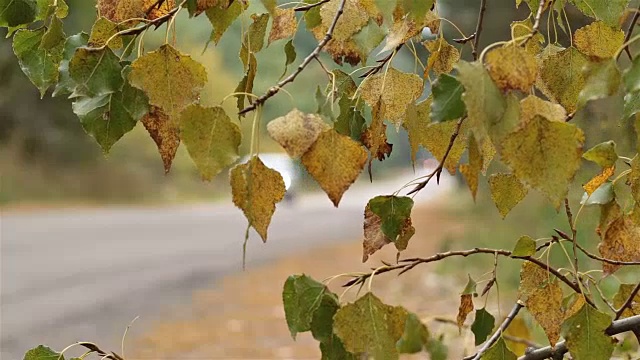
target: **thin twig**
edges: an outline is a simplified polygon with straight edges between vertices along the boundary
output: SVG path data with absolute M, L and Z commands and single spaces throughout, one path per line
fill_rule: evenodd
M 321 0 L 315 3 L 302 6 L 294 8 L 294 11 L 307 11 L 315 7 L 320 6 L 332 0 Z
M 79 342 L 76 344 L 82 346 L 104 358 L 112 360 L 124 360 L 123 358 L 114 352 L 108 353 L 99 348 L 95 343 L 87 342 Z
M 576 284 L 563 275 L 556 269 L 536 258 L 531 256 L 515 256 L 509 251 L 501 249 L 479 248 L 476 248 L 467 250 L 438 253 L 426 258 L 418 258 L 402 259 L 399 264 L 395 265 L 378 268 L 375 274 L 379 274 L 399 270 L 399 275 L 411 270 L 418 265 L 428 263 L 435 262 L 449 257 L 458 256 L 465 257 L 476 254 L 493 254 L 520 260 L 526 260 L 531 262 L 542 268 L 555 276 L 577 293 L 582 294 L 581 288 Z M 367 273 L 354 278 L 342 286 L 346 287 L 366 281 L 373 273 Z M 586 301 L 593 306 L 592 300 L 589 297 L 585 296 Z
M 462 125 L 466 117 L 461 117 L 458 121 L 455 129 L 450 138 L 449 144 L 443 157 L 438 166 L 433 172 L 426 176 L 425 180 L 417 184 L 415 188 L 410 191 L 407 195 L 410 195 L 418 192 L 424 188 L 430 181 L 435 175 L 439 185 L 440 176 L 443 171 L 445 163 L 458 136 Z
M 246 107 L 239 112 L 239 116 L 254 110 L 259 106 L 261 106 L 270 98 L 277 94 L 283 86 L 294 81 L 296 78 L 320 52 L 328 42 L 332 39 L 334 30 L 337 23 L 344 11 L 346 0 L 342 0 L 331 24 L 325 36 L 312 52 L 312 53 L 308 55 L 293 73 L 286 78 L 282 80 L 272 87 L 264 94 L 258 98 L 250 105 Z
M 508 327 L 515 318 L 524 305 L 519 301 L 517 301 L 511 311 L 502 323 L 498 329 L 491 337 L 489 340 L 485 342 L 481 349 L 474 355 L 464 358 L 464 360 L 468 360 L 471 359 L 475 360 L 479 360 L 486 351 L 497 341 L 498 341 L 502 334 Z
M 461 38 L 453 39 L 454 42 L 458 43 L 463 45 L 472 40 L 475 38 L 475 33 L 463 38 Z
M 570 206 L 568 198 L 565 198 L 564 202 L 565 206 L 565 210 L 570 228 L 572 233 L 571 240 L 573 247 L 573 254 L 574 270 L 576 274 L 576 279 L 579 270 L 578 266 L 577 247 L 577 238 L 576 240 L 577 231 L 574 225 L 572 212 Z
M 384 67 L 402 47 L 405 43 L 400 43 L 402 44 L 397 45 L 395 49 L 382 59 L 376 61 L 378 64 L 371 68 L 361 75 L 358 77 L 363 78 L 365 78 L 381 71 Z
M 622 306 L 616 312 L 615 320 L 618 320 L 623 314 L 625 310 L 626 309 L 630 307 L 634 301 L 635 296 L 637 295 L 640 290 L 640 283 L 638 283 L 634 288 L 631 293 L 630 295 Z
M 625 36 L 624 43 L 628 43 L 632 35 L 635 26 L 637 22 L 640 17 L 640 13 L 639 11 L 635 11 L 632 19 Z M 629 49 L 629 45 L 627 45 L 624 50 L 627 54 L 630 60 L 634 59 Z M 640 3 L 639 1 L 638 7 L 640 7 Z M 618 57 L 622 54 L 619 54 L 618 56 Z
M 592 253 L 582 246 L 580 244 L 576 243 L 577 248 L 581 251 L 587 256 L 592 259 L 614 265 L 629 266 L 640 266 L 640 261 L 620 261 L 602 257 Z M 553 230 L 565 240 L 572 241 L 569 235 L 558 229 Z
M 473 57 L 474 61 L 478 59 L 478 52 L 479 42 L 483 24 L 484 16 L 486 9 L 486 4 L 487 0 L 481 0 L 481 3 L 477 22 L 475 31 L 473 36 L 474 40 L 472 52 Z
M 546 5 L 547 1 L 548 0 L 540 0 L 540 1 L 535 17 L 534 23 L 532 27 L 531 31 L 527 36 L 522 42 L 521 44 L 522 46 L 526 45 L 528 41 L 532 39 L 539 31 L 540 23 L 543 11 L 544 11 L 544 6 Z
M 549 346 L 531 351 L 518 358 L 518 360 L 542 360 L 564 354 L 568 351 L 565 340 L 557 343 L 554 347 Z M 637 332 L 640 328 L 640 315 L 631 317 L 611 322 L 613 323 L 604 331 L 607 335 L 611 336 L 630 331 Z

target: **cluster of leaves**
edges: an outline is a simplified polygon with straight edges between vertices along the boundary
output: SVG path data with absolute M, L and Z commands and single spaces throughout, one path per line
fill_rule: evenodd
M 248 14 L 248 0 L 97 0 L 97 19 L 89 34 L 65 35 L 63 20 L 70 10 L 63 0 L 0 0 L 0 26 L 8 28 L 21 69 L 43 95 L 51 88 L 54 96 L 68 96 L 84 130 L 96 140 L 105 153 L 140 120 L 156 143 L 167 173 L 180 143 L 184 143 L 203 178 L 208 181 L 238 160 L 242 135 L 236 121 L 221 107 L 200 106 L 200 92 L 207 80 L 206 68 L 175 48 L 168 39 L 177 14 L 184 8 L 193 17 L 205 14 L 212 24 L 211 42 L 217 44 L 233 21 L 252 20 L 243 35 L 239 56 L 245 71 L 235 93 L 240 119 L 254 110 L 250 160 L 229 170 L 233 201 L 265 242 L 276 204 L 284 198 L 285 186 L 281 175 L 261 162 L 257 140 L 262 106 L 316 60 L 331 80 L 314 92 L 319 105 L 316 113 L 307 114 L 295 109 L 267 124 L 268 133 L 292 158 L 298 158 L 335 205 L 368 164 L 370 177 L 374 160 L 384 161 L 394 149 L 387 139 L 387 126 L 407 129 L 413 162 L 420 147 L 429 151 L 441 164 L 404 197 L 396 193 L 372 198 L 364 210 L 363 261 L 387 244 L 393 243 L 399 252 L 405 249 L 414 233 L 411 218 L 413 202 L 410 196 L 444 171 L 462 173 L 474 198 L 484 175 L 498 211 L 504 217 L 532 190 L 542 193 L 557 210 L 565 206 L 572 234 L 559 231 L 543 246 L 524 235 L 512 250 L 482 249 L 437 254 L 429 258 L 399 260 L 370 274 L 356 276 L 349 285 L 361 284 L 376 273 L 398 270 L 407 271 L 419 264 L 481 252 L 523 260 L 520 300 L 547 334 L 551 351 L 569 351 L 574 359 L 608 359 L 615 348 L 610 336 L 617 330 L 609 314 L 595 308 L 588 283 L 594 277 L 578 268 L 577 250 L 601 262 L 603 275 L 614 273 L 621 267 L 640 265 L 640 210 L 640 157 L 636 154 L 618 154 L 611 140 L 584 151 L 585 133 L 570 120 L 593 100 L 624 94 L 624 122 L 640 111 L 640 56 L 623 66 L 618 58 L 638 36 L 620 29 L 630 0 L 516 0 L 515 7 L 524 2 L 531 11 L 529 17 L 511 24 L 511 39 L 478 49 L 486 3 L 482 0 L 475 34 L 452 41 L 442 30 L 436 0 L 306 0 L 299 7 L 278 6 L 276 0 L 261 0 L 265 13 Z M 379 359 L 394 359 L 401 353 L 428 350 L 433 358 L 445 358 L 447 353 L 418 317 L 403 308 L 386 305 L 369 292 L 352 304 L 343 305 L 324 285 L 303 275 L 287 279 L 283 295 L 288 324 L 292 335 L 309 330 L 319 342 L 324 358 L 352 358 L 365 353 Z M 285 65 L 291 65 L 297 56 L 293 41 L 302 20 L 319 45 L 292 71 L 260 97 L 252 93 L 258 67 L 256 54 L 274 41 L 285 41 Z M 580 205 L 601 207 L 599 256 L 581 247 L 567 196 L 584 159 L 600 167 L 583 187 L 585 193 Z M 495 318 L 484 308 L 478 309 L 471 329 L 480 348 L 475 359 L 516 359 L 501 335 L 514 319 L 508 317 L 494 334 Z M 572 243 L 575 261 L 568 255 L 572 270 L 567 276 L 540 259 L 551 246 L 564 241 Z M 624 284 L 614 299 L 616 319 L 640 316 L 636 305 L 639 286 Z M 474 307 L 475 283 L 471 279 L 461 297 L 457 323 L 461 328 Z M 164 45 L 147 53 L 143 45 L 143 34 L 164 25 L 168 31 Z M 416 58 L 416 72 L 403 72 L 392 65 L 396 53 L 408 48 Z M 565 12 L 571 5 L 594 21 L 572 33 Z M 556 31 L 565 30 L 571 42 L 561 45 L 557 35 L 540 33 L 541 20 L 546 12 Z M 426 27 L 437 37 L 420 43 L 430 55 L 420 60 L 414 47 Z M 616 194 L 631 193 L 630 205 L 621 206 Z M 337 67 L 345 63 L 361 68 L 349 74 Z M 365 67 L 368 58 L 386 53 L 374 66 Z M 471 47 L 473 59 L 462 60 L 462 48 Z M 482 295 L 490 292 L 497 275 L 496 268 Z M 321 52 L 328 54 L 336 66 L 327 66 Z M 562 335 L 565 342 L 553 348 Z

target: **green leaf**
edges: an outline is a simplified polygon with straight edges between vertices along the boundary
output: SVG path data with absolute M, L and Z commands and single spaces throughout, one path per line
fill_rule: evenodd
M 213 28 L 210 39 L 217 45 L 223 35 L 229 27 L 239 16 L 246 8 L 244 1 L 233 1 L 228 8 L 224 7 L 222 3 L 216 6 L 208 8 L 205 13 Z
M 248 30 L 245 34 L 239 56 L 246 68 L 248 65 L 248 57 L 249 53 L 258 53 L 264 46 L 264 40 L 269 19 L 269 14 L 265 13 L 266 14 L 252 14 L 251 17 L 253 21 Z
M 373 19 L 370 19 L 367 25 L 362 28 L 358 33 L 353 36 L 353 40 L 363 53 L 367 54 L 371 53 L 374 49 L 378 47 L 387 34 L 382 27 L 377 24 Z
M 64 356 L 56 352 L 50 348 L 43 345 L 40 345 L 35 348 L 31 349 L 25 353 L 24 360 L 64 360 Z
M 55 52 L 56 56 L 61 54 L 66 40 L 66 34 L 64 33 L 62 21 L 56 17 L 52 17 L 50 24 L 42 39 L 42 43 L 40 45 L 41 48 L 50 52 Z
M 582 146 L 584 142 L 584 134 L 580 129 L 571 124 L 551 121 L 537 115 L 534 119 L 506 137 L 503 143 L 502 155 L 504 160 L 512 169 L 517 178 L 530 186 L 539 190 L 558 208 L 567 194 L 569 185 L 580 165 L 580 158 L 582 154 Z
M 487 351 L 486 353 L 482 355 L 481 360 L 516 360 L 517 358 L 515 354 L 508 348 L 503 338 L 501 336 Z
M 302 275 L 293 275 L 288 277 L 284 285 L 282 294 L 286 320 L 288 327 L 293 338 L 295 339 L 297 334 L 311 330 L 315 314 L 324 302 L 329 301 L 326 297 L 332 298 L 337 305 L 337 299 L 336 295 L 329 291 L 325 285 L 304 274 Z M 323 330 L 325 324 L 319 324 L 322 320 L 327 321 L 327 318 L 322 318 L 319 314 L 314 326 L 316 334 L 319 338 L 325 338 L 328 332 Z M 323 311 L 329 310 L 325 308 Z
M 613 352 L 614 346 L 612 338 L 605 334 L 605 330 L 611 325 L 611 320 L 610 316 L 597 310 L 585 302 L 579 311 L 564 321 L 561 332 L 566 341 L 566 345 L 573 359 L 578 360 L 608 360 Z
M 89 42 L 89 47 L 100 47 L 106 44 L 109 39 L 110 41 L 108 45 L 113 50 L 119 49 L 123 47 L 123 39 L 119 36 L 112 39 L 112 36 L 116 34 L 121 28 L 114 22 L 104 17 L 100 17 L 94 24 L 91 31 Z
M 610 59 L 595 63 L 588 63 L 583 70 L 585 81 L 583 89 L 579 92 L 577 103 L 578 108 L 584 107 L 588 101 L 600 99 L 613 95 L 617 92 L 622 80 L 620 72 L 615 59 Z
M 488 312 L 483 308 L 476 310 L 475 317 L 473 324 L 471 325 L 471 329 L 474 335 L 475 339 L 475 346 L 482 344 L 488 337 L 491 333 L 495 325 L 495 318 Z
M 28 24 L 35 20 L 36 12 L 36 0 L 0 0 L 0 27 L 17 27 L 21 25 Z
M 442 334 L 438 339 L 432 337 L 428 342 L 426 346 L 427 351 L 429 354 L 431 360 L 448 360 L 448 349 L 443 340 Z
M 334 124 L 334 129 L 339 133 L 348 136 L 357 141 L 361 141 L 362 135 L 366 125 L 366 121 L 361 112 L 356 109 L 356 100 L 352 100 L 349 96 L 342 96 L 338 102 L 338 106 L 341 111 Z
M 373 293 L 367 293 L 355 302 L 341 308 L 334 317 L 334 332 L 343 342 L 348 352 L 355 353 L 366 353 L 376 359 L 387 360 L 399 359 L 396 344 L 404 332 L 405 324 L 408 314 L 406 310 L 401 307 L 395 307 L 384 304 Z
M 20 30 L 14 35 L 13 44 L 13 49 L 22 70 L 34 85 L 39 89 L 41 97 L 43 97 L 48 88 L 56 84 L 59 76 L 58 68 L 61 61 L 64 47 L 64 37 L 60 38 L 58 43 L 54 43 L 51 35 L 45 43 L 46 30 L 43 28 L 38 30 Z
M 54 14 L 60 19 L 65 18 L 68 14 L 68 6 L 64 0 L 46 0 L 37 0 L 37 14 L 35 20 L 44 20 L 50 16 Z M 54 6 L 54 2 L 56 2 L 56 6 Z
M 138 121 L 149 111 L 148 106 L 148 100 L 142 91 L 136 89 L 126 83 L 121 90 L 110 94 L 106 94 L 94 97 L 83 97 L 77 98 L 73 105 L 73 110 L 79 118 L 84 130 L 96 140 L 105 154 L 109 152 L 112 146 L 125 134 L 132 130 Z
M 632 92 L 628 93 L 624 96 L 623 119 L 627 119 L 632 116 L 639 112 L 640 112 L 640 91 L 635 91 L 637 92 Z
M 244 108 L 246 100 L 247 101 L 251 99 L 247 94 L 251 94 L 253 91 L 254 82 L 257 72 L 257 67 L 258 65 L 255 57 L 253 54 L 249 54 L 249 62 L 244 76 L 236 88 L 234 92 L 238 93 L 237 98 L 237 107 L 239 112 Z
M 600 20 L 609 26 L 619 28 L 620 26 L 619 21 L 630 2 L 630 0 L 570 0 L 584 15 Z M 606 39 L 602 39 L 602 41 L 607 41 Z
M 616 151 L 616 143 L 611 140 L 596 145 L 584 153 L 582 157 L 587 160 L 591 161 L 597 164 L 603 168 L 607 168 L 613 166 L 618 159 L 618 155 Z
M 357 360 L 361 358 L 346 351 L 342 342 L 334 333 L 330 340 L 325 342 L 320 343 L 321 356 L 321 360 Z
M 514 174 L 496 173 L 489 176 L 489 182 L 492 199 L 502 217 L 505 218 L 512 209 L 528 194 L 528 190 L 518 179 Z
M 89 35 L 83 32 L 78 34 L 68 37 L 65 44 L 62 59 L 59 66 L 59 78 L 52 95 L 55 97 L 61 95 L 68 95 L 72 93 L 77 85 L 74 80 L 70 77 L 69 70 L 69 66 L 70 60 L 74 55 L 77 48 L 87 45 L 89 37 Z
M 636 56 L 633 60 L 631 66 L 624 72 L 623 79 L 625 87 L 628 93 L 640 91 L 640 57 Z
M 470 275 L 469 273 L 468 276 L 468 281 L 461 295 L 470 295 L 477 296 L 477 292 L 476 287 L 477 289 L 477 284 Z
M 118 58 L 111 49 L 107 48 L 101 50 L 86 47 L 82 47 L 77 49 L 69 64 L 69 73 L 71 77 L 77 85 L 71 97 L 85 96 L 92 97 L 97 97 L 117 92 L 122 88 L 124 81 L 121 75 L 122 67 Z
M 293 39 L 291 39 L 285 44 L 284 49 L 285 54 L 286 58 L 285 63 L 285 67 L 283 72 L 279 79 L 281 79 L 285 76 L 288 70 L 289 65 L 290 65 L 296 60 L 297 54 L 295 50 L 295 48 L 293 44 Z
M 394 241 L 398 238 L 405 223 L 410 218 L 412 209 L 414 202 L 410 197 L 402 196 L 403 197 L 393 196 L 377 196 L 369 201 L 368 205 L 373 213 L 377 215 L 381 218 L 381 230 L 385 235 Z
M 404 332 L 396 344 L 396 348 L 399 354 L 405 353 L 410 354 L 421 352 L 428 343 L 430 339 L 429 331 L 426 327 L 415 314 L 409 313 L 406 320 L 404 328 Z
M 549 98 L 559 103 L 569 112 L 574 112 L 577 108 L 579 95 L 585 84 L 585 79 L 582 70 L 588 62 L 587 57 L 572 46 L 566 49 L 550 55 L 543 60 L 540 72 L 542 80 L 546 88 L 541 89 Z
M 186 146 L 190 156 L 200 171 L 203 179 L 209 181 L 226 167 L 234 163 L 239 157 L 239 148 L 241 140 L 241 134 L 237 125 L 232 123 L 222 107 L 205 108 L 199 105 L 191 105 L 182 112 L 180 119 L 181 138 Z
M 581 199 L 580 204 L 588 206 L 591 205 L 604 205 L 609 203 L 614 200 L 615 196 L 614 188 L 612 182 L 605 182 L 594 191 L 590 196 L 585 192 Z
M 465 90 L 462 97 L 465 104 L 468 116 L 467 122 L 476 139 L 481 146 L 488 135 L 487 128 L 490 124 L 498 123 L 503 116 L 507 105 L 502 93 L 492 80 L 482 63 L 478 62 L 472 62 L 460 61 L 456 66 L 458 73 L 457 80 L 463 85 Z
M 438 122 L 457 119 L 463 116 L 466 110 L 464 102 L 462 100 L 462 95 L 464 88 L 460 82 L 454 77 L 448 74 L 441 74 L 433 85 L 432 91 L 433 101 L 431 105 L 431 121 Z
M 146 54 L 140 57 L 132 63 L 132 70 L 129 76 L 130 84 L 144 91 L 149 98 L 150 104 L 161 107 L 174 122 L 182 110 L 199 99 L 199 94 L 208 79 L 205 67 L 188 56 L 182 54 L 170 45 L 163 45 L 157 50 Z
M 520 237 L 515 246 L 512 252 L 512 256 L 531 256 L 535 254 L 536 250 L 536 241 L 529 236 L 525 235 Z
M 313 314 L 310 326 L 311 333 L 316 340 L 320 342 L 328 342 L 333 341 L 333 317 L 340 307 L 335 296 L 332 294 L 324 294 L 322 297 L 321 304 Z

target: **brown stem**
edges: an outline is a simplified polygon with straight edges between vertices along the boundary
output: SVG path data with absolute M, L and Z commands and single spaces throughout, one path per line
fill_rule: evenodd
M 294 11 L 307 11 L 315 7 L 320 6 L 332 0 L 321 0 L 315 3 L 302 6 L 294 8 Z
M 592 259 L 603 262 L 615 265 L 630 266 L 636 266 L 640 265 L 640 261 L 620 261 L 602 257 L 594 254 L 590 252 L 580 244 L 576 243 L 577 248 L 587 256 Z M 563 240 L 571 241 L 569 235 L 558 229 L 553 229 Z
M 369 76 L 377 73 L 381 71 L 388 62 L 393 58 L 394 54 L 398 52 L 402 47 L 405 43 L 399 43 L 393 51 L 383 58 L 379 60 L 377 60 L 377 65 L 371 68 L 361 75 L 359 77 L 361 78 L 365 78 Z
M 332 22 L 324 37 L 312 52 L 312 53 L 308 55 L 293 73 L 286 78 L 282 80 L 272 87 L 264 94 L 258 98 L 250 105 L 246 107 L 239 112 L 239 116 L 254 110 L 259 106 L 261 106 L 270 98 L 277 94 L 280 90 L 283 87 L 287 84 L 293 82 L 296 78 L 320 52 L 324 47 L 332 38 L 337 23 L 344 11 L 346 0 L 342 0 Z
M 578 266 L 577 247 L 577 238 L 576 240 L 577 231 L 574 225 L 572 212 L 570 207 L 568 198 L 565 198 L 564 202 L 565 208 L 566 213 L 568 221 L 572 234 L 570 241 L 572 242 L 573 248 L 573 256 L 574 268 L 576 275 L 577 279 L 577 274 L 579 270 Z
M 480 37 L 482 29 L 483 22 L 486 9 L 486 4 L 487 0 L 481 0 L 481 4 L 480 6 L 478 18 L 475 31 L 473 36 L 474 38 L 473 48 L 472 51 L 473 59 L 476 60 L 478 59 L 478 50 Z
M 635 26 L 640 16 L 640 13 L 637 8 L 636 10 L 630 24 L 629 25 L 627 32 L 625 36 L 624 43 L 628 43 L 632 35 Z M 630 60 L 634 59 L 629 49 L 629 45 L 627 45 L 624 50 L 627 54 Z M 639 4 L 638 8 L 639 6 L 640 8 L 640 2 Z M 621 54 L 619 54 L 618 59 L 619 57 Z
M 625 309 L 629 308 L 632 304 L 636 295 L 637 295 L 640 290 L 640 283 L 638 283 L 634 288 L 631 293 L 630 295 L 622 306 L 616 312 L 615 320 L 619 320 L 622 315 Z

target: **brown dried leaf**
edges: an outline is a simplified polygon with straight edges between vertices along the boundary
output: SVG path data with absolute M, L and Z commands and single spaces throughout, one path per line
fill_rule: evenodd
M 372 123 L 362 134 L 362 142 L 369 150 L 370 154 L 369 161 L 369 174 L 371 178 L 371 167 L 373 159 L 375 158 L 381 161 L 390 156 L 393 146 L 387 142 L 387 137 L 386 132 L 387 126 L 384 122 L 381 114 L 383 111 L 383 106 L 380 100 L 372 110 Z
M 538 64 L 535 58 L 528 52 L 524 49 L 518 46 L 504 46 L 489 51 L 486 56 L 486 62 L 488 71 L 492 79 L 498 87 L 504 90 L 516 89 L 527 93 L 533 85 L 536 79 L 538 71 Z
M 176 6 L 175 0 L 167 0 L 163 2 L 161 6 L 154 6 L 157 2 L 157 0 L 143 0 L 143 8 L 145 13 L 149 12 L 148 13 L 148 19 L 153 20 L 166 15 Z M 150 8 L 154 5 L 153 9 Z
M 295 16 L 295 12 L 293 8 L 285 9 L 275 8 L 275 13 L 273 19 L 272 27 L 268 39 L 268 43 L 270 44 L 274 41 L 287 38 L 294 36 L 297 30 L 297 26 L 298 24 Z
M 364 231 L 363 250 L 363 254 L 362 263 L 366 262 L 370 256 L 386 245 L 395 242 L 384 234 L 381 228 L 383 219 L 371 210 L 370 204 L 367 204 L 364 215 L 364 223 L 363 227 Z M 406 249 L 409 239 L 414 235 L 415 229 L 412 224 L 411 218 L 406 218 L 400 230 L 398 240 L 395 241 L 396 248 L 400 251 Z
M 456 320 L 459 328 L 462 327 L 469 313 L 474 310 L 474 306 L 472 298 L 472 294 L 462 294 L 460 297 L 460 303 Z
M 539 266 L 526 260 L 522 265 L 521 272 L 521 278 L 519 290 L 519 296 L 524 303 L 529 311 L 544 330 L 551 345 L 555 345 L 559 338 L 560 330 L 564 314 L 562 308 L 563 293 L 557 279 L 553 278 L 549 273 Z
M 180 143 L 179 129 L 161 109 L 152 105 L 149 113 L 142 118 L 142 123 L 156 144 L 164 165 L 165 173 L 170 171 L 172 163 Z
M 627 216 L 621 215 L 610 222 L 607 226 L 601 241 L 598 245 L 598 249 L 601 255 L 606 258 L 619 261 L 640 261 L 640 228 Z M 605 274 L 611 274 L 618 270 L 621 266 L 603 262 L 602 267 Z
M 483 162 L 483 158 L 477 143 L 474 136 L 472 134 L 469 138 L 469 143 L 468 147 L 469 151 L 469 164 L 460 164 L 460 171 L 466 180 L 473 197 L 475 202 L 478 186 L 478 182 L 479 174 L 482 168 Z

